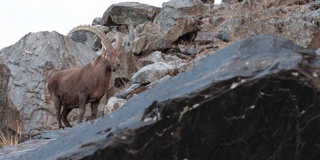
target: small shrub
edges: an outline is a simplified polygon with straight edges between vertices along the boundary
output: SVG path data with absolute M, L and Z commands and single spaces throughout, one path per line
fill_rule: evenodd
M 7 127 L 7 130 L 5 132 L 1 131 L 0 134 L 0 148 L 6 147 L 18 144 L 21 140 L 22 130 L 22 126 L 21 122 L 17 121 L 18 127 L 16 132 L 10 131 Z

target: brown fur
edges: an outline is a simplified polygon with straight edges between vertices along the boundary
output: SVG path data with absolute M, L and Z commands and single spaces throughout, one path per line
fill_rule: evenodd
M 90 102 L 91 108 L 92 113 L 91 118 L 95 118 L 97 113 L 98 105 L 101 99 L 105 93 L 109 86 L 109 82 L 111 77 L 112 71 L 114 71 L 119 67 L 120 63 L 118 58 L 119 54 L 120 46 L 118 50 L 112 49 L 112 53 L 110 53 L 103 48 L 102 50 L 102 54 L 95 60 L 81 68 L 77 68 L 64 70 L 57 72 L 49 81 L 47 87 L 50 94 L 56 110 L 56 117 L 58 122 L 59 128 L 63 128 L 61 121 L 62 120 L 65 127 L 72 127 L 67 119 L 68 115 L 73 108 L 79 108 L 80 111 L 78 119 L 78 122 L 82 122 L 83 116 L 85 112 L 85 105 Z M 61 110 L 62 105 L 63 106 L 62 113 Z

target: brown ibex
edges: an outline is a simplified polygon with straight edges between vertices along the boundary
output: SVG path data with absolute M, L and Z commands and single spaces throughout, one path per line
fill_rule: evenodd
M 76 68 L 59 71 L 49 80 L 47 87 L 56 110 L 56 118 L 58 122 L 59 128 L 63 128 L 61 121 L 61 119 L 66 127 L 72 127 L 67 119 L 68 115 L 73 108 L 79 108 L 78 123 L 82 122 L 83 116 L 85 112 L 85 106 L 87 103 L 91 103 L 91 109 L 92 113 L 91 118 L 95 118 L 97 113 L 98 105 L 100 100 L 108 89 L 109 83 L 111 77 L 111 73 L 118 69 L 120 65 L 119 56 L 122 43 L 122 36 L 118 32 L 115 37 L 116 43 L 116 47 L 114 48 L 105 33 L 104 33 L 90 25 L 81 25 L 73 29 L 68 33 L 67 37 L 71 35 L 73 32 L 83 30 L 88 31 L 93 33 L 101 39 L 102 45 L 102 51 L 99 57 L 88 64 L 81 68 Z M 62 105 L 63 106 L 62 113 L 61 110 Z

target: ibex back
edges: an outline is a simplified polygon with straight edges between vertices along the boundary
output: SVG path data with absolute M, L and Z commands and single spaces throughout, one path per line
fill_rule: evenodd
M 95 118 L 97 114 L 97 111 L 100 100 L 108 89 L 111 76 L 112 72 L 118 69 L 120 65 L 119 56 L 122 43 L 122 37 L 118 32 L 115 37 L 117 43 L 114 49 L 111 42 L 104 33 L 97 29 L 92 26 L 83 25 L 74 28 L 69 32 L 68 36 L 76 31 L 82 30 L 86 30 L 92 32 L 100 38 L 103 45 L 101 54 L 98 58 L 81 68 L 68 69 L 57 72 L 49 81 L 47 87 L 56 110 L 56 118 L 58 122 L 59 128 L 72 127 L 67 119 L 68 115 L 73 108 L 79 108 L 78 122 L 82 122 L 83 116 L 85 112 L 85 106 L 87 103 L 91 103 L 91 109 L 92 113 L 91 118 Z M 63 121 L 64 125 L 62 125 L 61 120 Z

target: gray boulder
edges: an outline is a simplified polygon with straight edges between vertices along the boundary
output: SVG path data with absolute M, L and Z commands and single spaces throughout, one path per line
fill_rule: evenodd
M 105 105 L 104 110 L 104 114 L 107 115 L 113 112 L 117 109 L 121 107 L 126 101 L 127 100 L 115 97 L 111 97 L 108 99 L 108 103 Z
M 163 77 L 164 77 L 174 70 L 174 66 L 161 62 L 158 62 L 151 64 L 144 67 L 139 70 L 132 76 L 131 80 L 133 83 L 144 84 L 148 84 L 155 81 L 160 79 Z
M 31 140 L 17 145 L 4 148 L 0 148 L 0 159 L 3 160 L 9 160 L 16 159 L 21 156 L 22 156 L 26 153 L 42 146 L 46 144 L 52 140 L 53 139 L 38 139 L 34 140 Z
M 182 14 L 184 15 L 196 17 L 203 16 L 206 11 L 205 12 L 205 7 L 203 2 L 200 0 L 182 0 L 184 1 L 178 0 L 171 0 L 163 4 L 163 8 L 174 8 Z
M 136 27 L 131 34 L 132 34 L 133 40 L 130 44 L 131 52 L 135 54 L 147 53 L 145 54 L 147 54 L 157 50 L 166 50 L 170 48 L 171 48 L 173 41 L 165 36 L 165 34 L 161 31 L 161 27 L 156 24 L 152 22 L 147 22 L 142 24 L 141 24 Z
M 203 44 L 214 43 L 214 41 L 218 41 L 217 40 L 216 36 L 218 35 L 213 32 L 199 31 L 198 30 L 197 35 L 195 39 L 195 42 L 199 44 Z
M 138 59 L 137 61 L 139 68 L 141 68 L 147 65 L 152 64 L 158 62 L 165 62 L 164 58 L 162 54 L 162 52 L 158 51 L 156 51 L 150 54 L 145 57 Z
M 117 25 L 134 26 L 150 21 L 152 22 L 155 16 L 160 10 L 161 9 L 154 6 L 152 6 L 136 2 L 122 2 L 115 4 L 111 5 L 103 15 L 103 16 L 100 21 L 100 25 L 109 26 Z
M 171 0 L 164 4 L 162 9 L 158 15 L 156 17 L 154 21 L 157 25 L 159 25 L 162 31 L 163 33 L 164 31 L 165 36 L 174 42 L 175 41 L 181 36 L 186 34 L 187 33 L 193 32 L 198 30 L 197 26 L 199 21 L 199 16 L 203 16 L 206 10 L 204 5 L 201 1 L 197 0 L 187 0 L 183 1 L 177 0 Z

